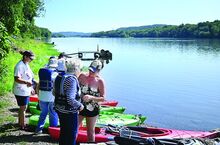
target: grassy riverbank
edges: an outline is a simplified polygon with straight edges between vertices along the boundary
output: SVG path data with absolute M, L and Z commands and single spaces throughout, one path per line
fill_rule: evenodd
M 33 71 L 35 75 L 35 79 L 38 80 L 38 70 L 46 64 L 50 56 L 56 56 L 60 53 L 55 49 L 54 49 L 53 45 L 48 43 L 45 43 L 41 41 L 32 40 L 28 39 L 24 39 L 20 40 L 15 40 L 14 43 L 16 50 L 10 52 L 8 56 L 1 62 L 1 68 L 3 68 L 3 74 L 1 74 L 0 85 L 0 115 L 1 113 L 0 120 L 0 126 L 1 126 L 6 123 L 11 122 L 15 122 L 17 118 L 14 117 L 10 115 L 8 108 L 11 107 L 17 108 L 14 97 L 11 95 L 13 83 L 13 79 L 14 67 L 19 60 L 21 60 L 22 56 L 19 52 L 19 50 L 29 50 L 33 51 L 36 56 L 36 59 L 31 62 L 30 66 Z

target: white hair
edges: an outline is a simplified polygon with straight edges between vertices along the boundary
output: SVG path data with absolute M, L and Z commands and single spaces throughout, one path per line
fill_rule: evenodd
M 79 72 L 80 72 L 81 66 L 81 60 L 79 59 L 73 58 L 75 59 L 67 59 L 66 64 L 67 73 L 75 74 Z

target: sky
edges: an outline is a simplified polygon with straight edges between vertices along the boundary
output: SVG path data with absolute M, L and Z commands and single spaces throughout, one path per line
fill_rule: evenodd
M 219 6 L 220 2 L 219 0 L 44 0 L 45 4 L 45 12 L 42 13 L 42 16 L 35 19 L 36 26 L 47 28 L 53 32 L 62 32 L 66 31 L 79 32 L 96 32 L 103 31 L 114 30 L 121 27 L 138 26 L 157 24 L 168 24 L 172 25 L 189 24 L 196 24 L 200 22 L 220 20 L 220 10 Z

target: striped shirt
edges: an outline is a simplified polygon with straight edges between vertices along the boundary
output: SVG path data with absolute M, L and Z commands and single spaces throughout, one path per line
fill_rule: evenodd
M 66 95 L 64 96 L 57 95 L 55 94 L 58 98 L 62 99 L 62 97 L 66 97 L 66 101 L 68 105 L 68 106 L 61 104 L 59 104 L 55 103 L 55 109 L 61 113 L 76 113 L 79 109 L 82 104 L 78 101 L 76 100 L 76 96 L 78 96 L 78 90 L 79 92 L 78 85 L 79 87 L 78 82 L 78 81 L 75 77 L 71 76 L 67 76 L 69 77 L 64 77 L 66 78 L 62 81 L 61 82 L 61 86 L 60 84 L 61 88 L 63 86 L 63 93 Z M 56 92 L 56 87 L 54 87 L 54 92 Z M 63 85 L 62 84 L 63 82 Z

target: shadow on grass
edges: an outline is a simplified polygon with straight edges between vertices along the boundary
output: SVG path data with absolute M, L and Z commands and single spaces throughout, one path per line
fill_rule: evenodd
M 47 134 L 46 135 L 45 130 L 43 134 L 35 134 L 34 131 L 35 128 L 31 126 L 28 126 L 28 130 L 27 131 L 21 130 L 17 124 L 9 123 L 10 124 L 5 124 L 0 127 L 0 144 L 3 143 L 3 144 L 10 143 L 20 143 L 18 142 L 27 143 L 31 143 L 36 144 L 34 143 L 42 142 L 48 144 L 55 144 L 58 142 L 54 140 Z
M 15 131 L 19 129 L 19 128 L 18 124 L 14 123 L 7 123 L 9 124 L 5 124 L 0 127 L 0 133 L 10 132 L 11 131 Z
M 19 109 L 20 108 L 10 108 L 9 111 L 12 112 L 16 112 L 17 113 Z
M 48 134 L 45 134 L 37 135 L 33 133 L 31 134 L 22 134 L 14 135 L 2 136 L 0 140 L 0 143 L 4 143 L 2 144 L 9 143 L 18 143 L 20 142 L 33 143 L 43 142 L 46 143 L 44 142 L 49 143 L 57 143 L 56 141 L 52 140 Z

